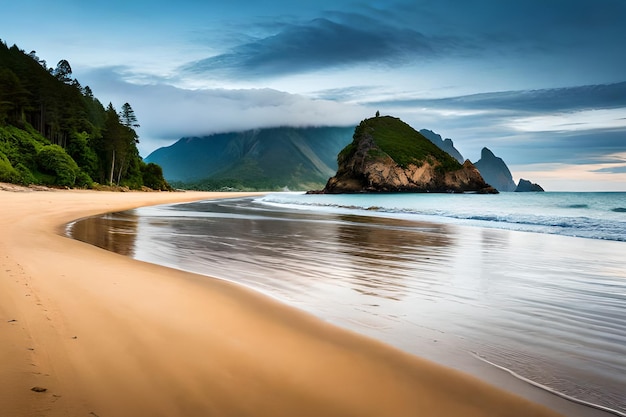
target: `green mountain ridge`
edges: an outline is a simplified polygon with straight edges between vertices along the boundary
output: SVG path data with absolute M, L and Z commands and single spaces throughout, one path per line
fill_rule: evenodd
M 274 190 L 286 187 L 293 190 L 306 190 L 314 188 L 321 188 L 334 173 L 337 166 L 337 153 L 350 141 L 353 131 L 352 127 L 278 127 L 210 135 L 202 137 L 183 138 L 168 147 L 157 149 L 144 160 L 162 165 L 165 178 L 174 185 L 186 188 L 209 189 L 233 188 L 242 189 Z

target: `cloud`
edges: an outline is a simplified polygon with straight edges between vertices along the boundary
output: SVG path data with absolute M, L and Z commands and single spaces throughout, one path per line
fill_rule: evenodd
M 624 152 L 606 155 L 601 162 L 605 165 L 604 166 L 593 171 L 593 172 L 602 173 L 626 174 L 626 151 Z
M 363 107 L 339 103 L 332 101 L 311 99 L 303 96 L 270 89 L 210 89 L 188 90 L 163 84 L 140 85 L 126 82 L 120 74 L 124 68 L 102 68 L 86 74 L 82 77 L 85 85 L 90 85 L 96 96 L 105 103 L 112 102 L 117 109 L 125 102 L 129 102 L 135 111 L 141 125 L 138 132 L 140 137 L 140 151 L 143 156 L 160 146 L 168 145 L 184 136 L 200 136 L 208 134 L 268 127 L 287 126 L 353 126 L 367 114 Z
M 587 110 L 556 114 L 538 115 L 527 117 L 515 118 L 508 123 L 512 128 L 519 131 L 534 132 L 566 132 L 586 130 L 598 130 L 617 129 L 626 130 L 626 118 L 623 117 L 626 112 L 626 108 L 619 108 L 615 109 L 603 109 Z
M 626 82 L 607 84 L 579 86 L 563 88 L 493 92 L 434 99 L 412 99 L 380 101 L 372 104 L 381 106 L 386 105 L 396 107 L 426 107 L 450 109 L 501 110 L 534 113 L 559 112 L 568 112 L 597 109 L 613 109 L 626 107 Z
M 607 167 L 603 164 L 573 164 L 552 163 L 548 164 L 508 165 L 516 178 L 526 178 L 538 183 L 548 191 L 578 191 L 582 190 L 607 191 L 621 191 L 626 192 L 626 171 L 612 171 L 612 167 Z
M 413 29 L 400 28 L 357 14 L 335 13 L 335 21 L 328 18 L 318 18 L 308 22 L 285 25 L 278 33 L 236 46 L 224 53 L 183 66 L 183 71 L 192 74 L 210 74 L 234 78 L 251 77 L 272 77 L 351 65 L 369 64 L 379 66 L 401 65 L 419 58 L 426 59 L 441 53 L 453 45 L 450 39 L 428 37 Z
M 622 166 L 618 166 L 603 168 L 595 170 L 592 172 L 604 173 L 625 174 L 626 174 L 626 165 L 620 165 Z

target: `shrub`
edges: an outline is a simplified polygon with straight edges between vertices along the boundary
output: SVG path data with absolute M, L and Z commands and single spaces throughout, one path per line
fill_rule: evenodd
M 54 175 L 55 179 L 53 184 L 71 187 L 75 185 L 76 181 L 76 178 L 80 171 L 75 161 L 58 145 L 48 145 L 43 147 L 37 155 L 37 163 L 40 170 L 44 173 Z
M 85 171 L 81 170 L 79 170 L 77 175 L 76 176 L 75 185 L 78 187 L 87 188 L 91 189 L 92 188 L 94 183 L 92 179 Z
M 155 190 L 170 191 L 171 189 L 170 185 L 166 181 L 163 176 L 162 168 L 158 165 L 153 163 L 150 163 L 141 165 L 141 170 L 143 178 L 143 183 L 145 186 Z
M 18 182 L 23 185 L 28 185 L 33 184 L 37 182 L 34 176 L 30 170 L 23 164 L 22 163 L 18 163 L 15 168 L 17 172 L 18 172 L 20 177 Z
M 5 182 L 14 183 L 18 183 L 20 176 L 18 171 L 13 167 L 8 159 L 4 154 L 0 152 L 0 181 Z

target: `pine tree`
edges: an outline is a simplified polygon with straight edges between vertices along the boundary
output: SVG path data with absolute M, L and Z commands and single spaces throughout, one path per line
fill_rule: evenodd
M 138 123 L 137 118 L 134 111 L 129 103 L 124 103 L 121 111 L 119 115 L 121 123 L 125 126 L 129 128 L 137 128 L 141 126 Z

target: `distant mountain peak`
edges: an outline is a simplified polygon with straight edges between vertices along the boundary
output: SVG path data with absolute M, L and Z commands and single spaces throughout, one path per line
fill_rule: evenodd
M 484 159 L 499 159 L 501 162 L 502 160 L 501 158 L 497 158 L 493 152 L 488 148 L 487 147 L 483 147 L 481 151 L 481 160 Z
M 513 180 L 511 172 L 503 160 L 495 155 L 491 150 L 484 146 L 481 151 L 481 159 L 474 164 L 481 173 L 485 181 L 500 191 L 508 192 L 515 191 L 517 186 Z
M 421 129 L 419 132 L 425 137 L 441 149 L 456 159 L 461 165 L 464 161 L 464 159 L 460 152 L 455 148 L 452 139 L 448 138 L 442 140 L 442 136 L 431 130 L 427 129 Z

